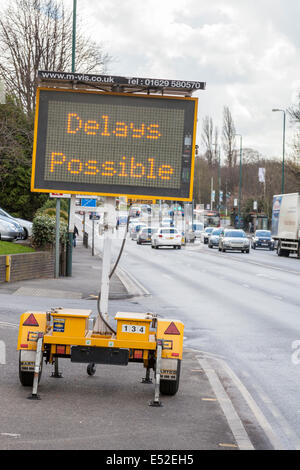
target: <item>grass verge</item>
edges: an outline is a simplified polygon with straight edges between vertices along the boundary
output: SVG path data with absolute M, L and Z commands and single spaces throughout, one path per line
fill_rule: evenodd
M 33 248 L 25 246 L 11 242 L 0 241 L 0 255 L 6 255 L 22 253 L 32 252 L 36 251 Z

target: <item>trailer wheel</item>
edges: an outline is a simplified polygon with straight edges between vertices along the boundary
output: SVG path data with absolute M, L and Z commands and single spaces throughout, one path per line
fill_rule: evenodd
M 19 376 L 20 382 L 22 385 L 23 386 L 32 386 L 33 384 L 34 376 L 34 372 L 22 371 L 21 368 L 21 355 L 22 351 L 20 351 L 19 356 Z M 40 382 L 42 371 L 43 360 L 41 358 L 41 362 L 39 376 L 38 382 Z
M 87 367 L 87 374 L 91 376 L 93 376 L 95 373 L 96 372 L 95 363 L 89 363 Z
M 176 380 L 169 380 L 161 379 L 160 382 L 160 393 L 164 395 L 174 395 L 177 393 L 179 386 L 180 376 L 181 364 L 181 360 L 178 360 L 177 369 Z

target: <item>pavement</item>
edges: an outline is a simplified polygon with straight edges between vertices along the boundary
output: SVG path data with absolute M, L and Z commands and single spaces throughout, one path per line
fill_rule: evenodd
M 173 408 L 171 399 L 165 399 L 169 414 L 174 412 L 174 431 L 182 426 L 188 440 L 181 439 L 179 444 L 181 449 L 226 450 L 251 449 L 256 437 L 253 433 L 253 424 L 247 415 L 245 420 L 237 418 L 235 409 L 222 384 L 221 375 L 217 368 L 200 355 L 199 351 L 185 349 L 184 353 L 182 374 L 180 388 Z M 92 250 L 83 246 L 80 242 L 73 250 L 72 276 L 55 279 L 39 279 L 0 284 L 0 294 L 47 297 L 55 298 L 95 300 L 99 294 L 101 279 L 102 260 L 99 255 L 92 256 Z M 110 299 L 127 299 L 146 294 L 145 290 L 123 269 L 118 268 L 110 280 Z M 268 448 L 268 444 L 262 438 L 263 448 Z M 257 441 L 255 447 L 260 449 L 262 441 Z M 169 421 L 164 424 L 163 420 L 160 426 L 164 427 Z M 178 410 L 176 403 L 182 403 Z M 170 445 L 169 441 L 160 445 Z M 167 428 L 165 436 L 171 431 Z
M 102 263 L 101 257 L 96 254 L 93 257 L 91 248 L 85 248 L 81 243 L 72 249 L 72 276 L 49 279 L 33 279 L 0 284 L 0 293 L 5 294 L 58 298 L 81 299 L 97 299 L 101 285 Z M 110 280 L 110 286 L 109 299 L 124 299 L 145 293 L 139 285 L 133 281 L 131 276 L 122 269 L 118 267 Z

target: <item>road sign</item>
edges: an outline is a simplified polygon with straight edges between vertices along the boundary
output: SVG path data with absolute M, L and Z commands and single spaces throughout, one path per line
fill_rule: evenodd
M 85 199 L 81 199 L 81 206 L 84 207 L 96 207 L 96 199 L 84 198 Z
M 166 96 L 138 95 L 44 88 L 38 88 L 35 125 L 32 180 L 32 191 L 43 192 L 62 192 L 114 196 L 124 195 L 142 198 L 156 197 L 160 199 L 181 200 L 192 200 L 194 161 L 195 135 L 197 112 L 197 98 Z

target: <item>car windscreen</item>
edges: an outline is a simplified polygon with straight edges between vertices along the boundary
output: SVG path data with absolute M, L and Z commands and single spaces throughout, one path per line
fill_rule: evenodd
M 256 236 L 259 237 L 269 237 L 271 236 L 271 232 L 269 231 L 256 231 Z
M 246 236 L 244 232 L 240 232 L 230 231 L 228 232 L 226 232 L 224 236 L 226 237 L 239 238 L 246 238 Z
M 193 230 L 203 230 L 204 227 L 203 224 L 193 224 Z
M 176 229 L 162 229 L 161 232 L 163 234 L 176 234 L 178 233 Z
M 221 232 L 222 234 L 222 229 L 214 229 L 211 234 L 214 235 L 220 235 Z
M 157 230 L 158 229 L 148 228 L 143 228 L 142 231 L 143 234 L 151 234 L 156 232 Z
M 213 228 L 206 228 L 205 231 L 207 233 L 211 233 L 213 230 Z

